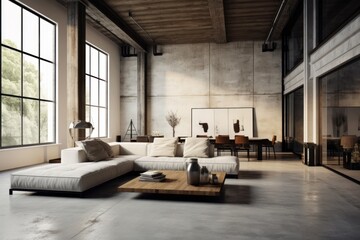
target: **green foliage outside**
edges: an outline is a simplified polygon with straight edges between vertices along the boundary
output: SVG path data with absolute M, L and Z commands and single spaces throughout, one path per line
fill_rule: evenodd
M 2 46 L 1 51 L 2 56 L 1 83 L 2 96 L 1 97 L 1 147 L 51 142 L 55 139 L 48 139 L 49 132 L 54 130 L 48 128 L 48 103 L 33 99 L 21 98 L 21 65 L 21 55 L 22 54 Z M 39 71 L 37 62 L 38 60 L 34 58 L 23 56 L 23 97 L 35 98 L 39 98 Z M 16 47 L 11 41 L 6 40 L 2 43 L 12 47 Z M 44 89 L 45 92 L 51 89 Z M 53 122 L 50 126 L 54 126 Z M 54 112 L 49 113 L 54 115 Z

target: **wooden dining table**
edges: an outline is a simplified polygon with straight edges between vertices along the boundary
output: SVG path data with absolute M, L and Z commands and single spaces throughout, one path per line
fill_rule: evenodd
M 249 138 L 249 144 L 255 146 L 256 148 L 257 156 L 257 160 L 262 160 L 263 158 L 263 152 L 262 150 L 263 146 L 269 142 L 269 140 L 268 138 L 256 137 L 251 137 L 253 138 Z M 230 145 L 233 145 L 233 149 L 235 149 L 235 143 L 234 139 L 230 139 Z M 209 139 L 210 143 L 215 145 L 215 139 L 211 138 Z M 234 150 L 233 152 L 235 152 Z
M 253 138 L 249 138 L 249 144 L 251 145 L 255 145 L 257 148 L 257 160 L 261 160 L 263 159 L 262 156 L 262 151 L 263 145 L 264 145 L 269 142 L 269 140 L 268 138 L 254 137 Z

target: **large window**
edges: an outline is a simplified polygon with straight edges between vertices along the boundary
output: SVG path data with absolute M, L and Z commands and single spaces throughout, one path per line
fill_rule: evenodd
M 322 148 L 322 164 L 336 165 L 342 162 L 343 158 L 343 153 L 341 147 L 341 137 L 349 135 L 356 136 L 358 142 L 360 145 L 360 59 L 357 59 L 320 78 L 320 111 L 321 125 L 320 132 Z M 353 157 L 352 161 L 360 162 L 360 158 L 354 159 Z
M 286 107 L 286 113 L 285 132 L 287 147 L 287 151 L 291 151 L 298 154 L 302 154 L 303 150 L 303 139 L 304 113 L 304 109 L 303 105 L 304 99 L 303 86 L 290 93 L 286 95 L 285 99 Z
M 343 24 L 353 17 L 359 14 L 360 4 L 360 0 L 346 0 L 348 1 L 340 0 L 317 0 L 318 4 L 318 42 L 321 43 L 326 39 L 332 34 L 342 27 Z
M 93 46 L 89 44 L 86 44 L 86 120 L 92 123 L 94 127 L 94 130 L 91 136 L 94 137 L 108 137 L 108 123 L 108 81 L 108 55 L 104 52 Z
M 1 131 L 0 147 L 10 147 L 30 145 L 51 143 L 55 142 L 55 112 L 56 114 L 55 100 L 56 62 L 55 64 L 56 28 L 55 24 L 22 5 L 17 2 L 6 0 L 1 0 L 1 74 L 0 103 Z
M 283 65 L 285 75 L 292 71 L 297 65 L 303 61 L 303 39 L 304 34 L 303 25 L 303 5 L 301 0 L 288 24 L 284 30 L 283 35 L 283 57 L 284 67 Z

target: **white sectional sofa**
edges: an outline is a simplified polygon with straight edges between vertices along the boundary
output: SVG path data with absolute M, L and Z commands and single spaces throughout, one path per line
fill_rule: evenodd
M 123 142 L 119 143 L 109 143 L 114 154 L 114 157 L 101 161 L 92 162 L 88 161 L 87 155 L 83 149 L 79 147 L 64 149 L 61 153 L 61 163 L 44 165 L 38 166 L 16 172 L 11 175 L 11 186 L 9 190 L 10 195 L 15 191 L 51 191 L 81 193 L 91 188 L 101 184 L 107 181 L 133 171 L 160 170 L 185 170 L 187 157 L 184 157 L 184 143 L 176 143 L 176 153 L 172 156 L 152 156 L 153 143 L 136 143 Z M 224 171 L 228 174 L 237 176 L 239 171 L 239 162 L 237 157 L 233 156 L 214 156 L 214 151 L 210 144 L 209 151 L 209 157 L 201 157 L 197 159 L 201 166 L 206 166 L 210 172 L 220 171 Z

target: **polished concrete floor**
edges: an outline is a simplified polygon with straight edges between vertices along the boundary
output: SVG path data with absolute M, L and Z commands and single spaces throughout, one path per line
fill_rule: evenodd
M 303 165 L 300 160 L 283 159 L 282 160 L 242 161 L 239 179 L 230 178 L 226 180 L 224 195 L 220 198 L 159 196 L 133 193 L 118 193 L 115 187 L 134 176 L 127 176 L 116 179 L 89 191 L 82 199 L 73 196 L 43 195 L 25 192 L 16 192 L 11 196 L 7 195 L 11 171 L 0 173 L 0 239 L 102 239 L 134 239 L 138 240 L 185 239 L 322 239 L 359 239 L 360 213 L 360 186 L 323 167 L 308 167 Z

